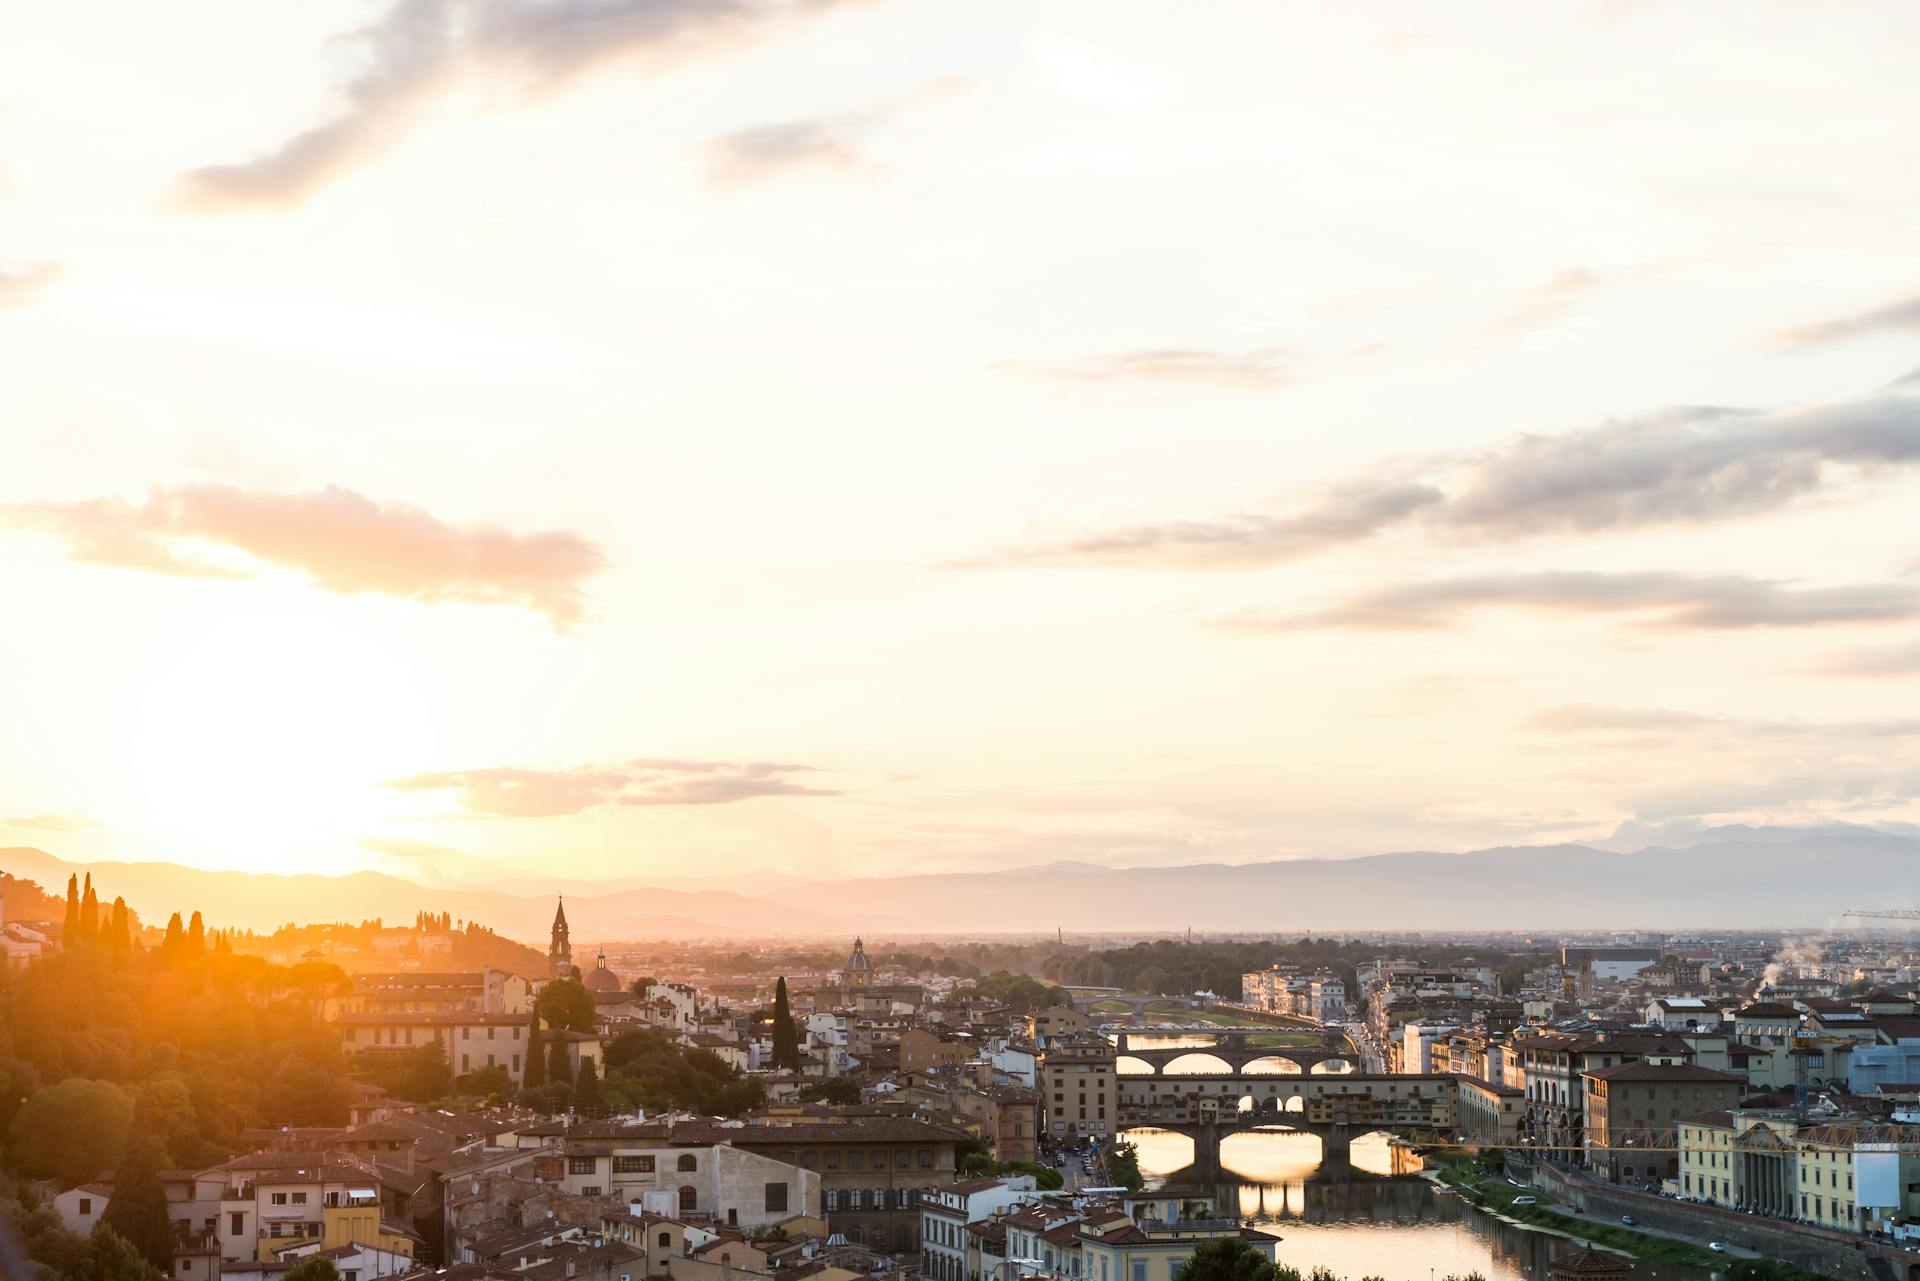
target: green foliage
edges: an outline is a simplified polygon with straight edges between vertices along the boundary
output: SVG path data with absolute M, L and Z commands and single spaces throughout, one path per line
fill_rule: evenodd
M 171 1271 L 175 1236 L 165 1193 L 158 1176 L 160 1163 L 158 1147 L 145 1123 L 126 1143 L 126 1153 L 115 1174 L 112 1194 L 99 1222 L 126 1240 L 147 1262 L 164 1271 Z M 145 1113 L 137 1112 L 143 1122 Z
M 574 1074 L 574 1068 L 565 1042 L 556 1040 L 549 1046 L 547 1059 L 546 1076 L 548 1086 L 570 1091 Z
M 1290 1275 L 1289 1281 L 1298 1281 L 1298 1273 L 1289 1269 L 1284 1274 L 1263 1254 L 1238 1236 L 1213 1238 L 1202 1242 L 1194 1249 L 1181 1273 L 1182 1281 L 1276 1281 L 1276 1277 Z M 1323 1281 L 1317 1269 L 1312 1281 Z
M 1127 1141 L 1116 1141 L 1108 1151 L 1105 1162 L 1108 1175 L 1115 1185 L 1125 1187 L 1130 1191 L 1139 1191 L 1144 1185 L 1144 1178 L 1140 1169 L 1136 1146 Z
M 303 1260 L 285 1273 L 281 1281 L 340 1281 L 339 1273 L 333 1261 L 321 1256 L 316 1255 Z
M 610 1110 L 681 1108 L 710 1115 L 738 1116 L 764 1103 L 764 1088 L 758 1078 L 742 1076 L 717 1056 L 706 1050 L 682 1050 L 653 1028 L 627 1030 L 612 1039 L 605 1048 L 606 1073 L 600 1084 L 600 1094 Z
M 977 989 L 989 999 L 1005 1004 L 1016 1014 L 1028 1013 L 1038 1010 L 1071 1004 L 1071 995 L 1061 987 L 1047 984 L 1026 974 L 1015 974 L 1001 969 L 978 981 Z
M 801 1102 L 816 1102 L 846 1106 L 860 1104 L 862 1096 L 861 1087 L 852 1077 L 832 1077 L 809 1082 L 799 1087 L 798 1097 Z
M 575 1111 L 585 1116 L 597 1116 L 605 1113 L 606 1107 L 599 1088 L 599 1080 L 592 1058 L 582 1057 L 575 1079 L 571 1105 Z
M 396 1097 L 419 1103 L 428 1103 L 443 1097 L 452 1089 L 452 1072 L 442 1045 L 438 1041 L 404 1049 L 384 1049 L 365 1051 L 351 1057 L 350 1064 L 356 1074 Z
M 133 1244 L 120 1235 L 107 1223 L 98 1223 L 92 1234 L 87 1265 L 76 1276 L 76 1281 L 164 1281 L 168 1274 L 148 1261 Z
M 111 1170 L 120 1162 L 135 1105 L 125 1090 L 109 1081 L 69 1078 L 39 1091 L 22 1104 L 10 1127 L 12 1155 L 19 1169 L 28 1175 L 55 1179 L 65 1186 L 73 1186 Z
M 469 1096 L 509 1098 L 514 1092 L 514 1086 L 509 1069 L 498 1064 L 474 1070 L 455 1079 L 453 1089 L 454 1094 Z
M 800 1066 L 800 1053 L 798 1031 L 791 1012 L 786 981 L 783 975 L 777 980 L 774 1005 L 772 1013 L 772 1065 L 777 1069 L 796 1072 Z
M 542 1024 L 536 1012 L 531 1016 L 525 1063 L 522 1075 L 522 1087 L 531 1090 L 539 1089 L 547 1084 L 546 1063 Z
M 582 1032 L 593 1032 L 597 1022 L 597 1010 L 592 995 L 580 980 L 571 978 L 552 980 L 543 987 L 535 1002 L 535 1012 L 550 1027 Z

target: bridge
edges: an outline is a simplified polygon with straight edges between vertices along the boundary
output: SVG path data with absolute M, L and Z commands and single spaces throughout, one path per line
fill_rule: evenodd
M 1254 1037 L 1273 1034 L 1274 1028 L 1208 1028 L 1203 1030 L 1215 1036 L 1214 1044 L 1206 1046 L 1172 1047 L 1133 1047 L 1133 1035 L 1123 1030 L 1114 1034 L 1117 1059 L 1131 1059 L 1146 1066 L 1150 1071 L 1124 1073 L 1130 1076 L 1172 1076 L 1186 1081 L 1199 1077 L 1329 1073 L 1351 1074 L 1362 1065 L 1344 1033 L 1326 1032 L 1319 1047 L 1261 1046 L 1251 1043 Z M 1227 1066 L 1226 1074 L 1206 1072 L 1167 1072 L 1174 1064 L 1187 1059 L 1213 1059 Z M 1247 1068 L 1262 1064 L 1270 1065 L 1267 1073 L 1248 1073 Z
M 1452 1132 L 1457 1088 L 1455 1078 L 1445 1075 L 1377 1075 L 1356 1073 L 1309 1075 L 1245 1075 L 1225 1073 L 1202 1075 L 1122 1075 L 1117 1078 L 1117 1122 L 1120 1129 L 1139 1127 L 1171 1128 L 1210 1124 L 1216 1128 L 1266 1124 L 1301 1125 L 1328 1139 L 1345 1127 L 1350 1133 L 1400 1127 Z
M 1156 1005 L 1169 1005 L 1187 1009 L 1206 1009 L 1209 1002 L 1189 996 L 1143 995 L 1118 988 L 1081 985 L 1066 985 L 1074 1008 L 1086 1014 L 1096 1014 L 1095 1006 L 1104 1001 L 1122 1002 L 1129 1006 L 1132 1020 L 1139 1023 L 1148 1007 Z
M 1285 1116 L 1268 1113 L 1236 1112 L 1208 1121 L 1155 1121 L 1153 1128 L 1181 1134 L 1193 1141 L 1194 1155 L 1189 1165 L 1171 1174 L 1168 1181 L 1177 1184 L 1194 1182 L 1210 1187 L 1219 1181 L 1221 1173 L 1221 1142 L 1234 1134 L 1283 1129 L 1313 1134 L 1321 1140 L 1323 1166 L 1344 1164 L 1348 1160 L 1353 1136 L 1376 1131 L 1381 1127 L 1321 1121 L 1310 1121 L 1300 1115 Z

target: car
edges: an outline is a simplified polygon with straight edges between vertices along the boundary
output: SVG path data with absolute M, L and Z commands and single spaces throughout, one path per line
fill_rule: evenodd
M 1637 1222 L 1633 1215 L 1622 1215 L 1620 1219 L 1621 1223 L 1628 1226 L 1635 1226 Z
M 1523 1195 L 1514 1198 L 1511 1204 L 1514 1206 L 1531 1206 L 1537 1204 L 1537 1198 L 1530 1195 Z
M 1727 1248 L 1725 1244 L 1717 1241 L 1709 1242 L 1708 1248 L 1713 1252 L 1718 1253 L 1725 1253 Z

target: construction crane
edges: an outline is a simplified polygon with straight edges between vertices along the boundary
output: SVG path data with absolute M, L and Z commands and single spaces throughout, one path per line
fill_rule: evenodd
M 1920 909 L 1850 909 L 1843 914 L 1847 917 L 1915 921 L 1920 921 Z

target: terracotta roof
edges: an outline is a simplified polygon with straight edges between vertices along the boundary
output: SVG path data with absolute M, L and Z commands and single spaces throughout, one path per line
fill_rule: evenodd
M 1667 1065 L 1640 1062 L 1589 1070 L 1582 1076 L 1612 1082 L 1616 1081 L 1636 1083 L 1729 1083 L 1745 1086 L 1745 1078 L 1690 1064 Z

